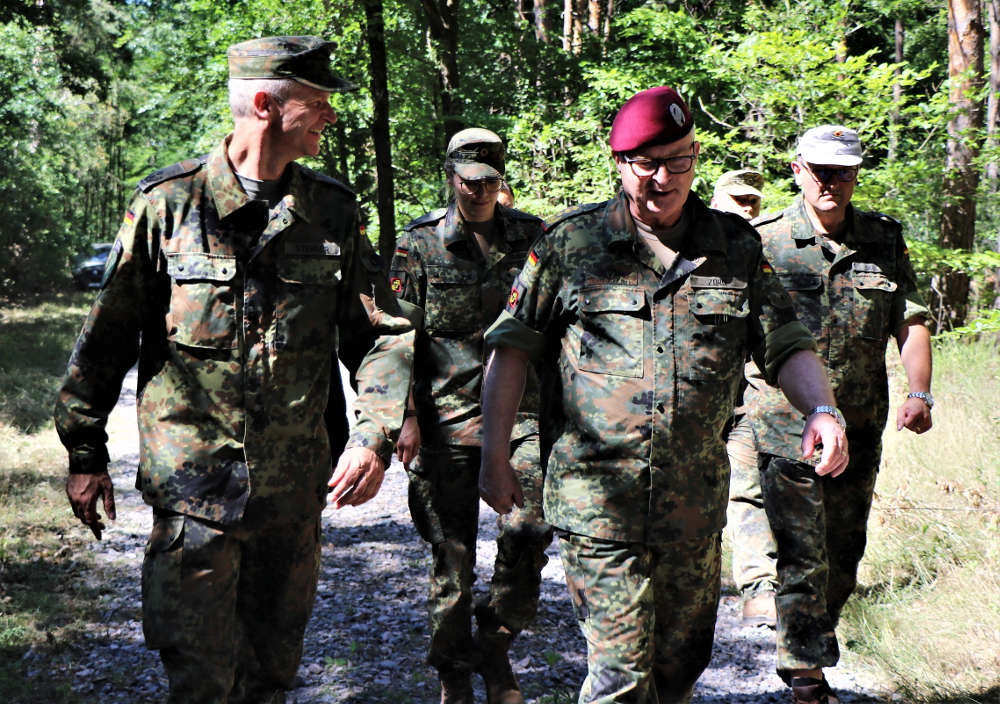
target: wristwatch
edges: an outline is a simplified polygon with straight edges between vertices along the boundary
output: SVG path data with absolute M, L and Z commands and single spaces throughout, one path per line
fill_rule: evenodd
M 928 409 L 933 408 L 934 404 L 934 399 L 930 392 L 918 391 L 920 392 L 912 392 L 908 393 L 907 398 L 919 398 L 927 405 Z
M 807 418 L 819 413 L 823 413 L 831 415 L 842 429 L 846 430 L 846 422 L 842 414 L 837 407 L 829 405 L 819 405 L 809 410 L 811 411 L 807 414 Z

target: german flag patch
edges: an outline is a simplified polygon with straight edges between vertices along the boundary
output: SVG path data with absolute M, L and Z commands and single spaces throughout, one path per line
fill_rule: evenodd
M 763 274 L 772 275 L 774 274 L 774 270 L 770 263 L 765 260 L 762 260 L 761 267 L 761 271 Z
M 135 216 L 132 210 L 128 209 L 124 217 L 124 224 L 127 226 L 131 226 L 134 224 Z
M 395 250 L 395 255 L 398 256 L 404 257 L 408 256 L 408 249 L 404 247 L 397 247 Z
M 538 257 L 534 250 L 531 250 L 528 256 L 527 260 L 529 264 L 533 266 L 537 265 Z

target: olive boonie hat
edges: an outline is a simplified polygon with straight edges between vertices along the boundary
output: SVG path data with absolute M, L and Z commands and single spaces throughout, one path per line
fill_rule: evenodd
M 720 194 L 727 194 L 731 196 L 738 196 L 753 195 L 761 198 L 764 181 L 762 174 L 750 168 L 725 172 L 717 181 L 715 185 L 715 193 Z
M 229 73 L 230 79 L 292 79 L 307 86 L 328 92 L 357 91 L 357 86 L 337 76 L 330 68 L 330 54 L 335 44 L 316 36 L 276 36 L 249 40 L 230 46 L 228 50 Z
M 862 149 L 858 134 L 855 130 L 839 125 L 822 125 L 808 130 L 800 137 L 798 144 L 798 155 L 808 163 L 823 165 L 854 166 L 861 164 L 862 160 Z
M 505 149 L 501 138 L 494 132 L 481 128 L 468 128 L 455 133 L 448 144 L 445 166 L 451 165 L 459 176 L 466 180 L 479 180 L 489 178 L 503 178 L 505 170 Z

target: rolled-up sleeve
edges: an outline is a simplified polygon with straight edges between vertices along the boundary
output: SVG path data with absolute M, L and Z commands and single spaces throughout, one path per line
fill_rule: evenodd
M 388 464 L 403 421 L 403 414 L 411 379 L 414 343 L 414 327 L 391 290 L 389 282 L 370 243 L 358 233 L 356 238 L 357 246 L 348 263 L 344 283 L 345 316 L 339 322 L 342 342 L 347 338 L 374 340 L 358 366 L 356 373 L 358 395 L 353 406 L 354 424 L 346 447 L 367 447 L 377 454 Z

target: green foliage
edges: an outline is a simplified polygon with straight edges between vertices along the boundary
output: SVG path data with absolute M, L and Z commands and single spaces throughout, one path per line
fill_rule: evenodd
M 765 210 L 779 210 L 795 195 L 788 164 L 801 131 L 819 122 L 842 122 L 860 130 L 867 155 L 854 204 L 887 213 L 901 220 L 923 282 L 947 268 L 964 270 L 985 282 L 987 260 L 919 248 L 938 240 L 949 112 L 944 5 L 917 0 L 780 0 L 694 2 L 674 0 L 629 0 L 617 3 L 609 34 L 584 29 L 581 44 L 571 53 L 561 48 L 561 7 L 549 7 L 547 42 L 536 37 L 530 11 L 522 18 L 510 4 L 473 2 L 458 4 L 458 111 L 462 123 L 495 129 L 508 143 L 508 176 L 520 207 L 547 217 L 572 204 L 609 198 L 618 187 L 606 137 L 620 103 L 636 91 L 659 83 L 677 87 L 692 106 L 702 147 L 695 188 L 706 198 L 721 171 L 749 166 L 765 173 Z M 339 122 L 328 130 L 319 158 L 305 161 L 347 182 L 358 192 L 371 239 L 377 236 L 370 74 L 363 3 L 341 0 L 181 1 L 109 4 L 104 0 L 68 0 L 62 3 L 23 4 L 0 11 L 0 126 L 0 289 L 9 293 L 65 284 L 66 258 L 85 242 L 112 238 L 129 189 L 150 171 L 210 149 L 231 127 L 226 96 L 226 47 L 236 41 L 266 34 L 321 34 L 336 41 L 335 68 L 361 91 L 333 96 Z M 425 6 L 416 0 L 384 0 L 396 220 L 400 224 L 444 203 L 441 99 L 436 55 L 429 39 Z M 984 179 L 979 200 L 976 251 L 994 249 L 1000 220 L 997 184 Z M 983 134 L 967 134 L 978 147 L 981 168 L 1000 160 L 1000 144 L 986 144 Z M 903 62 L 895 63 L 894 32 L 897 18 L 905 31 Z

